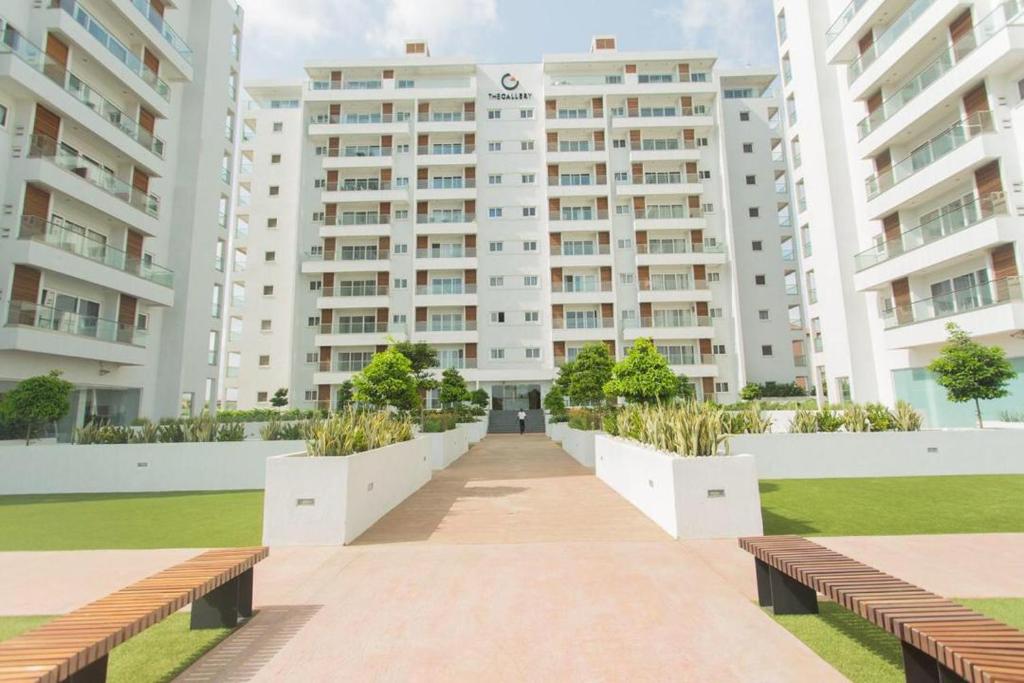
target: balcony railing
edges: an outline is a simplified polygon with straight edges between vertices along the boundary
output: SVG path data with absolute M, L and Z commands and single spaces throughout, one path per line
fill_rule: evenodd
M 452 332 L 477 331 L 477 320 L 447 319 L 445 320 L 417 321 L 414 328 L 416 332 Z
M 685 315 L 647 316 L 639 318 L 637 325 L 632 326 L 644 329 L 654 329 L 688 327 L 711 327 L 713 324 L 713 319 L 708 316 L 701 316 L 693 314 Z
M 555 187 L 578 187 L 603 186 L 607 184 L 607 175 L 574 175 L 570 177 L 548 176 L 548 186 Z
M 384 114 L 380 113 L 360 114 L 314 114 L 309 117 L 310 124 L 329 124 L 360 125 L 399 122 L 404 122 L 410 120 L 411 114 L 404 112 L 399 112 L 396 114 Z
M 552 248 L 552 255 L 569 257 L 576 256 L 610 255 L 610 245 L 606 244 L 598 244 L 591 242 L 571 244 L 563 244 L 556 248 Z
M 574 85 L 596 85 L 619 84 L 623 84 L 623 76 L 620 74 L 609 74 L 605 75 L 573 75 L 551 76 L 549 80 L 549 85 L 557 86 Z
M 643 209 L 638 209 L 634 211 L 634 218 L 642 220 L 648 219 L 655 220 L 700 218 L 704 216 L 702 208 L 695 208 L 679 205 L 677 206 L 650 206 Z
M 348 226 L 371 225 L 385 225 L 391 222 L 391 215 L 381 215 L 377 213 L 370 213 L 348 214 L 344 213 L 340 215 L 324 216 L 322 224 L 326 226 Z
M 688 366 L 700 364 L 707 365 L 713 365 L 717 362 L 714 354 L 682 353 L 671 352 L 667 354 L 661 353 L 670 366 Z
M 582 293 L 611 292 L 613 288 L 613 283 L 609 280 L 598 282 L 594 280 L 583 280 L 578 282 L 570 281 L 552 282 L 552 292 L 561 293 Z
M 416 219 L 416 224 L 430 224 L 471 223 L 475 221 L 475 213 L 460 212 L 452 214 L 417 214 Z
M 475 112 L 419 112 L 416 119 L 420 122 L 436 122 L 440 123 L 451 122 L 470 122 L 475 121 Z
M 382 296 L 387 295 L 389 290 L 387 285 L 379 285 L 372 282 L 352 282 L 354 283 L 341 284 L 330 287 L 325 287 L 320 290 L 319 296 L 324 297 L 349 297 Z
M 643 107 L 636 109 L 628 109 L 617 116 L 623 116 L 627 118 L 664 118 L 700 116 L 712 116 L 712 108 L 708 106 L 699 106 L 697 107 L 684 107 L 674 108 L 670 107 L 658 108 L 660 107 L 648 108 Z
M 856 14 L 868 0 L 852 0 L 843 10 L 834 21 L 826 33 L 826 37 L 827 43 L 831 44 L 834 40 L 845 28 L 853 19 Z
M 50 8 L 61 8 L 70 15 L 90 34 L 100 42 L 108 51 L 112 55 L 154 89 L 165 100 L 170 101 L 170 89 L 166 82 L 162 80 L 133 52 L 120 41 L 104 26 L 75 0 L 51 0 Z
M 874 43 L 849 65 L 847 70 L 848 80 L 851 84 L 880 56 L 885 53 L 926 10 L 934 4 L 935 0 L 914 0 L 901 15 L 892 22 L 885 31 L 875 39 Z
M 421 179 L 417 180 L 417 189 L 435 189 L 439 190 L 452 189 L 472 189 L 476 187 L 475 178 L 436 178 L 432 179 Z
M 91 238 L 64 225 L 45 221 L 39 217 L 23 216 L 18 239 L 40 242 L 145 279 L 166 287 L 173 287 L 174 276 L 172 271 L 137 257 L 132 256 L 103 242 Z
M 389 260 L 389 251 L 385 249 L 371 248 L 360 248 L 355 251 L 345 250 L 340 248 L 333 251 L 325 251 L 320 254 L 316 254 L 308 251 L 304 255 L 307 260 L 314 261 L 366 261 Z
M 396 330 L 386 322 L 368 321 L 360 321 L 342 321 L 331 323 L 321 323 L 320 328 L 320 334 L 382 334 Z
M 17 32 L 8 25 L 0 36 L 0 53 L 7 52 L 15 54 L 25 63 L 51 80 L 125 134 L 158 156 L 163 157 L 164 142 L 145 129 L 136 121 L 58 62 L 46 55 L 44 51 Z M 5 24 L 0 17 L 0 25 Z
M 606 209 L 581 212 L 553 212 L 549 213 L 549 221 L 569 221 L 567 222 L 581 221 L 606 220 L 609 215 Z
M 702 279 L 698 280 L 692 280 L 687 277 L 678 277 L 673 280 L 640 280 L 638 288 L 642 291 L 684 291 L 705 290 L 709 289 L 707 280 Z
M 354 80 L 350 81 L 332 80 L 318 80 L 314 79 L 309 81 L 309 89 L 314 91 L 325 90 L 376 90 L 382 88 L 382 81 L 378 80 Z
M 1019 0 L 1010 0 L 997 6 L 995 10 L 979 21 L 970 32 L 962 36 L 950 47 L 944 47 L 932 61 L 881 103 L 881 105 L 858 123 L 859 138 L 863 139 L 883 123 L 891 118 L 936 81 L 951 70 L 964 58 L 993 37 L 1011 23 L 1018 21 L 1024 9 Z
M 1020 277 L 1009 277 L 992 281 L 903 305 L 898 305 L 882 311 L 885 328 L 890 329 L 987 308 L 1009 302 L 1022 300 Z
M 477 369 L 477 358 L 440 358 L 438 364 L 434 369 Z
M 471 154 L 475 153 L 475 145 L 471 144 L 436 144 L 432 145 L 425 145 L 417 146 L 417 155 L 452 155 Z
M 1007 213 L 1006 199 L 1004 193 L 993 193 L 940 214 L 934 218 L 902 233 L 897 237 L 890 240 L 879 239 L 875 246 L 860 253 L 855 256 L 855 265 L 857 272 L 866 269 L 969 228 L 997 215 L 1003 215 Z
M 868 177 L 865 182 L 868 199 L 873 199 L 885 191 L 915 174 L 964 145 L 979 135 L 995 131 L 991 111 L 979 111 L 967 118 L 956 123 L 918 148 L 909 156 L 898 162 L 881 174 Z
M 630 149 L 633 151 L 677 151 L 683 149 L 697 149 L 697 145 L 695 140 L 672 139 L 652 139 L 630 142 Z
M 31 140 L 28 157 L 33 158 L 45 158 L 59 167 L 76 175 L 104 191 L 153 217 L 159 217 L 160 198 L 136 189 L 93 161 L 61 145 L 55 140 L 46 136 L 36 134 L 31 136 Z
M 467 88 L 472 86 L 472 79 L 468 77 L 462 78 L 435 78 L 413 79 L 395 79 L 395 87 L 399 89 L 426 88 Z
M 440 246 L 416 250 L 416 258 L 423 259 L 471 258 L 476 257 L 477 251 L 475 247 L 464 247 L 461 245 L 442 245 Z
M 25 301 L 14 300 L 5 303 L 7 311 L 4 319 L 7 326 L 22 326 L 74 335 L 106 342 L 127 344 L 140 347 L 145 345 L 146 331 L 137 328 L 132 324 L 124 324 L 118 321 L 66 311 Z
M 563 121 L 576 120 L 586 120 L 598 118 L 592 110 L 586 109 L 561 109 L 559 110 L 547 110 L 545 118 L 548 120 L 559 120 Z
M 585 317 L 565 318 L 552 318 L 552 329 L 607 329 L 615 327 L 615 318 L 590 316 Z
M 684 183 L 695 184 L 702 182 L 698 173 L 684 173 L 674 172 L 665 174 L 646 174 L 642 177 L 631 177 L 625 180 L 617 181 L 618 185 L 650 186 L 663 185 L 680 184 Z
M 392 157 L 393 147 L 365 146 L 351 146 L 343 148 L 329 148 L 327 151 L 327 157 L 343 157 L 347 158 L 360 157 Z
M 175 51 L 179 53 L 184 60 L 190 63 L 192 62 L 192 50 L 188 45 L 167 23 L 161 14 L 155 10 L 149 0 L 130 0 L 138 10 L 161 35 Z
M 383 181 L 376 179 L 345 179 L 331 182 L 323 180 L 323 190 L 331 192 L 379 191 L 387 191 L 393 189 L 404 189 L 404 186 L 394 186 L 391 181 Z
M 712 253 L 717 254 L 724 253 L 724 246 L 720 244 L 707 244 L 703 242 L 693 242 L 687 239 L 674 239 L 672 240 L 663 240 L 640 244 L 636 244 L 636 253 L 652 255 L 667 254 L 704 253 Z
M 475 294 L 477 290 L 476 284 L 451 283 L 445 284 L 417 285 L 416 290 L 416 295 L 448 295 Z
M 605 151 L 605 146 L 604 142 L 577 141 L 565 141 L 557 143 L 549 143 L 547 146 L 547 151 L 553 153 L 581 153 Z
M 360 372 L 366 368 L 370 362 L 369 360 L 345 360 L 335 359 L 332 361 L 320 361 L 318 364 L 318 372 Z

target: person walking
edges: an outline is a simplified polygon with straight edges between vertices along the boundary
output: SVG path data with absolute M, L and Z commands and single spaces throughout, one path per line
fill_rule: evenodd
M 519 423 L 519 427 L 520 435 L 525 435 L 526 421 L 527 413 L 522 409 L 520 409 L 517 414 L 518 419 Z

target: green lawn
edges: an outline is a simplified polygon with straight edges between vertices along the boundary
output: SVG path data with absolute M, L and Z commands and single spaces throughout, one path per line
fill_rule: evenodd
M 819 601 L 819 615 L 795 615 L 777 616 L 773 618 L 854 683 L 903 683 L 904 679 L 901 649 L 898 639 L 831 602 Z M 1024 599 L 955 599 L 960 602 L 987 615 L 1024 630 Z
M 765 534 L 832 535 L 890 535 L 987 532 L 1024 532 L 1024 475 L 979 476 L 763 480 L 760 485 Z
M 139 494 L 91 494 L 0 496 L 0 551 L 29 550 L 127 549 L 248 546 L 261 544 L 263 491 L 234 491 Z
M 232 629 L 206 629 L 193 631 L 189 629 L 190 614 L 178 612 L 113 649 L 108 664 L 108 682 L 113 683 L 146 683 L 171 680 L 201 656 L 231 633 Z M 0 641 L 12 637 L 46 622 L 53 617 L 0 617 Z

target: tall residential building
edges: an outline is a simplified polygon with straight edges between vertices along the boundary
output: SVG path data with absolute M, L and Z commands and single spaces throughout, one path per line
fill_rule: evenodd
M 831 398 L 892 401 L 904 398 L 926 412 L 932 424 L 971 424 L 971 407 L 951 405 L 926 368 L 946 339 L 946 323 L 956 323 L 982 343 L 1002 346 L 1018 368 L 1024 371 L 1024 315 L 1018 269 L 1023 222 L 1011 196 L 1021 190 L 1023 136 L 1014 131 L 1024 122 L 1024 65 L 1019 58 L 1024 4 L 979 0 L 776 0 L 777 27 L 799 231 L 804 249 L 803 269 L 816 379 Z M 991 415 L 1014 405 L 1012 399 L 987 404 Z M 1012 385 L 1016 398 L 1024 393 L 1024 378 Z
M 224 273 L 231 204 L 242 13 L 232 0 L 50 0 L 3 4 L 0 21 L 0 265 L 0 392 L 20 379 L 58 369 L 77 387 L 64 430 L 94 416 L 124 423 L 140 415 L 154 418 L 197 412 L 216 399 Z
M 310 62 L 304 82 L 254 84 L 246 88 L 254 105 L 245 112 L 223 397 L 226 405 L 264 406 L 277 388 L 289 388 L 293 406 L 331 405 L 339 387 L 392 340 L 422 340 L 438 348 L 440 368 L 459 367 L 471 385 L 489 390 L 494 408 L 536 407 L 559 368 L 589 342 L 603 342 L 620 359 L 638 337 L 651 337 L 677 373 L 689 375 L 701 397 L 733 401 L 744 381 L 806 382 L 806 356 L 779 101 L 773 91 L 774 71 L 719 72 L 712 53 L 687 51 L 619 53 L 614 37 L 600 36 L 588 53 L 546 56 L 542 63 L 502 65 L 431 56 L 424 41 L 408 41 L 405 56 L 366 62 Z

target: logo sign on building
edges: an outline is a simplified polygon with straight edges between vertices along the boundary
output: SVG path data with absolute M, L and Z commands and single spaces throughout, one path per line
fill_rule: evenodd
M 520 84 L 517 78 L 512 73 L 506 73 L 501 76 L 500 83 L 504 90 L 488 93 L 489 100 L 529 100 L 533 97 L 532 93 L 518 91 Z

